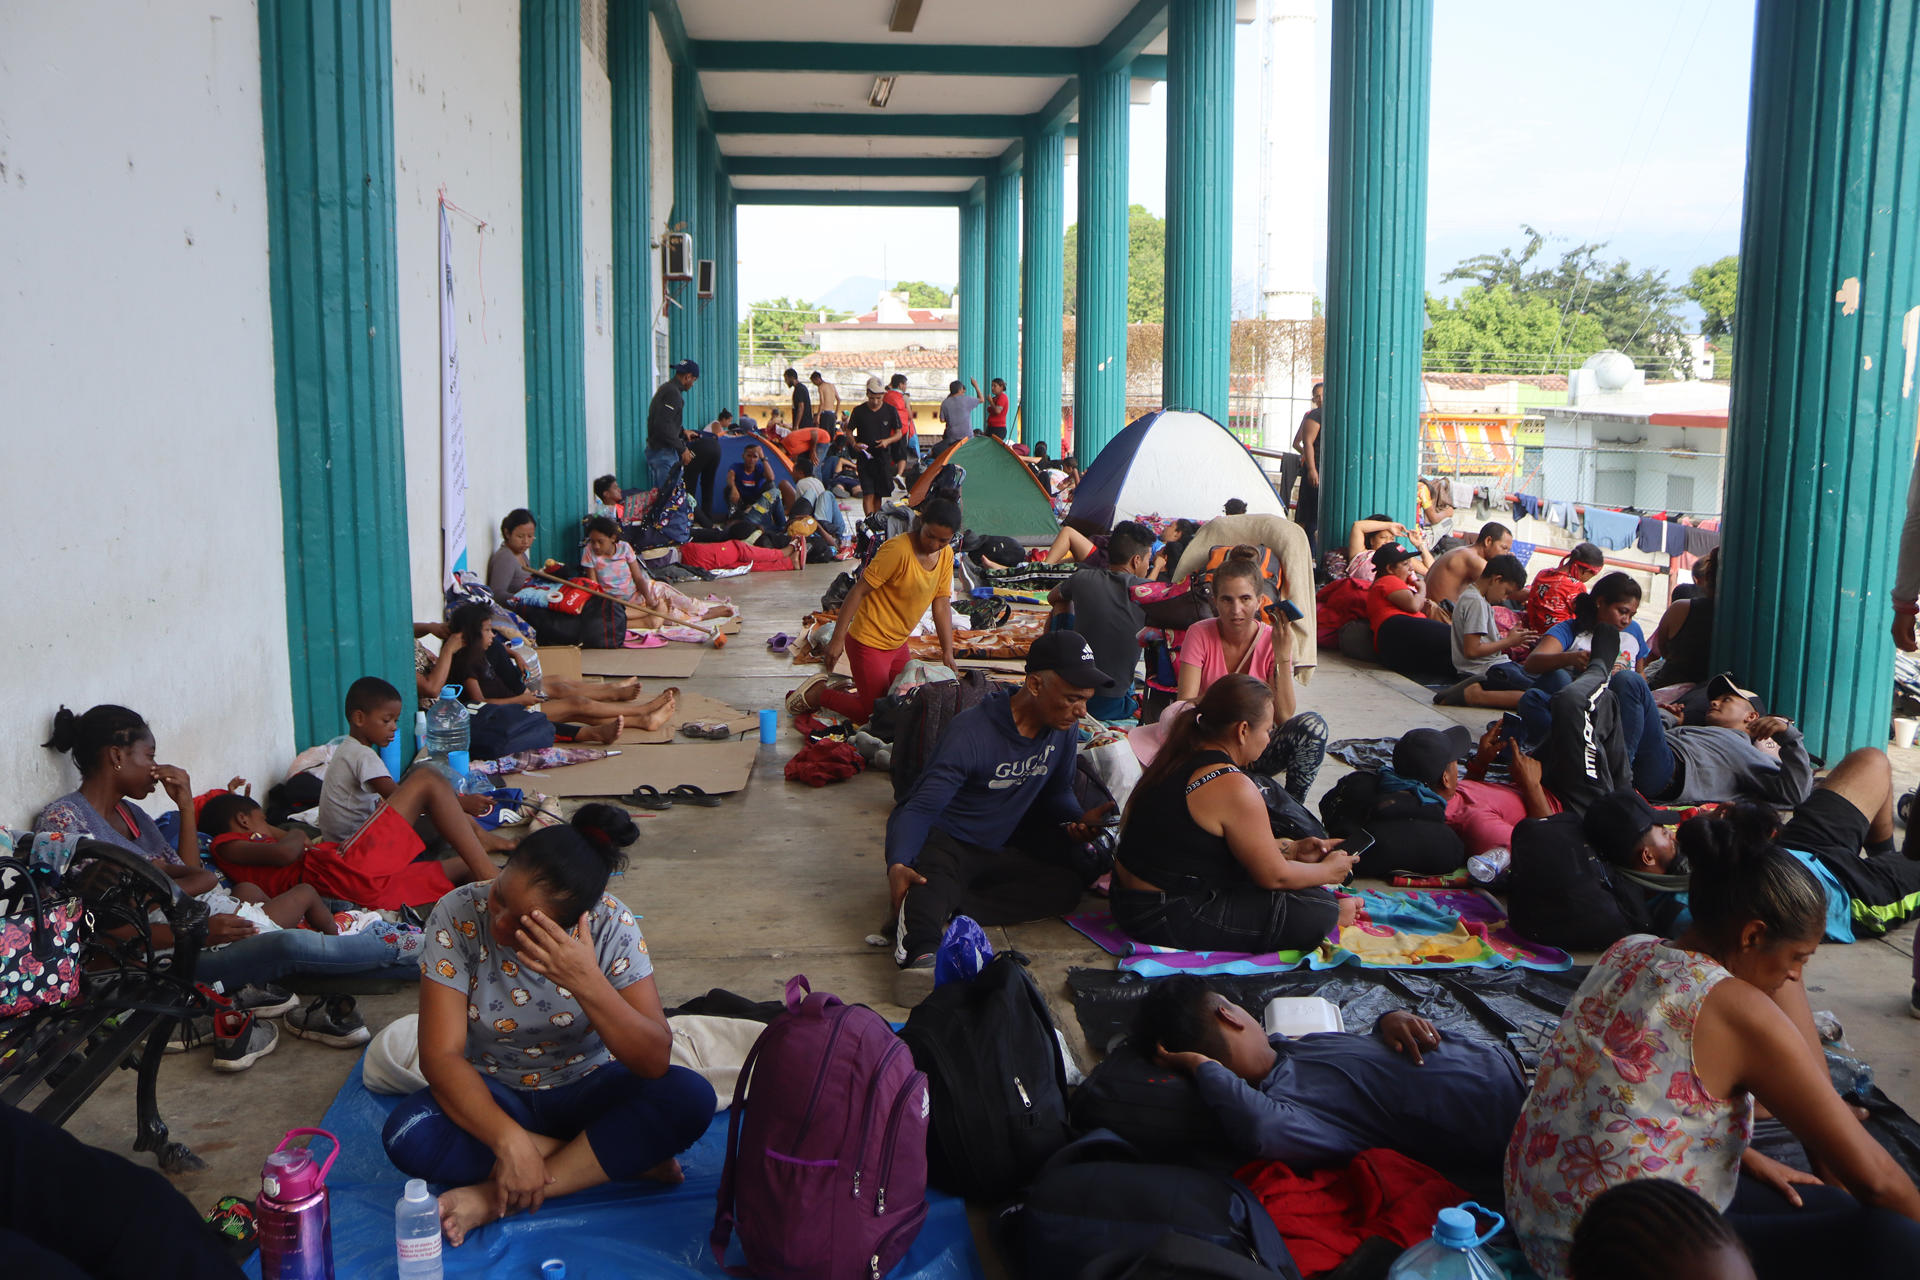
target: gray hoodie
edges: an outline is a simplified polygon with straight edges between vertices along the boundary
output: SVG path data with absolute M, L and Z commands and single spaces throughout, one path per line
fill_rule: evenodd
M 1724 727 L 1683 725 L 1667 727 L 1667 743 L 1685 770 L 1683 789 L 1670 803 L 1689 805 L 1746 798 L 1772 803 L 1781 807 L 1798 807 L 1812 791 L 1813 773 L 1800 730 L 1790 725 L 1775 736 L 1781 750 L 1777 759 L 1759 749 L 1745 732 Z

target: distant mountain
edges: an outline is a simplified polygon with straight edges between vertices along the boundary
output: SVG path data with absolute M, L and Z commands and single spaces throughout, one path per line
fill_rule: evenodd
M 861 314 L 873 309 L 883 286 L 883 281 L 877 277 L 855 276 L 847 278 L 815 299 L 815 304 L 827 308 Z

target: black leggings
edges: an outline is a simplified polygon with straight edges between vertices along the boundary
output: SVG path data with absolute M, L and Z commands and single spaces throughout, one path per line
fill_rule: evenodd
M 1770 1187 L 1742 1178 L 1724 1217 L 1746 1246 L 1759 1280 L 1804 1280 L 1811 1276 L 1888 1277 L 1912 1275 L 1920 1255 L 1920 1225 L 1890 1210 L 1865 1206 L 1841 1189 L 1825 1186 L 1798 1186 L 1803 1205 L 1795 1209 Z
M 1374 633 L 1375 650 L 1381 664 L 1398 673 L 1416 680 L 1454 680 L 1454 672 L 1451 653 L 1451 629 L 1450 624 L 1433 619 L 1402 614 L 1385 618 Z
M 1312 949 L 1324 939 L 1337 922 L 1339 901 L 1324 887 L 1296 891 L 1270 890 L 1247 886 L 1173 894 L 1114 888 L 1110 897 L 1115 920 L 1130 937 L 1146 944 L 1192 951 L 1229 951 L 1253 954 Z

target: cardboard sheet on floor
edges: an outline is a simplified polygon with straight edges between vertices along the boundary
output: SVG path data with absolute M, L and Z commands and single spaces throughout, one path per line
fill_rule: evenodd
M 582 663 L 582 648 L 578 646 L 542 646 L 537 649 L 544 675 L 560 679 L 582 680 L 583 676 Z
M 445 1276 L 537 1277 L 544 1259 L 563 1259 L 570 1280 L 641 1276 L 666 1280 L 724 1276 L 708 1249 L 729 1117 L 722 1112 L 681 1160 L 687 1180 L 673 1189 L 644 1183 L 605 1186 L 547 1203 L 536 1215 L 519 1215 L 475 1231 L 460 1248 L 442 1250 Z M 405 1177 L 386 1160 L 381 1141 L 382 1125 L 400 1099 L 369 1093 L 357 1064 L 318 1126 L 338 1137 L 342 1152 L 329 1174 L 335 1274 L 344 1278 L 394 1275 L 394 1206 L 404 1190 Z M 912 1247 L 887 1280 L 980 1280 L 983 1274 L 962 1201 L 930 1191 L 928 1216 Z M 260 1276 L 258 1254 L 245 1266 L 248 1276 Z
M 740 710 L 706 696 L 682 690 L 675 713 L 666 724 L 655 730 L 628 728 L 618 737 L 617 744 L 696 744 L 708 740 L 690 739 L 680 734 L 680 725 L 690 722 L 724 722 L 734 734 L 757 732 L 758 720 L 754 712 Z
M 691 784 L 714 796 L 739 791 L 747 785 L 758 749 L 757 740 L 718 743 L 709 742 L 662 745 L 619 746 L 620 754 L 587 763 L 511 776 L 510 785 L 525 785 L 559 798 L 621 796 L 646 783 L 664 792 L 677 785 Z
M 643 679 L 683 679 L 695 675 L 705 651 L 704 646 L 669 643 L 659 647 L 647 649 L 601 649 L 581 650 L 581 664 L 584 674 L 589 676 L 636 677 Z

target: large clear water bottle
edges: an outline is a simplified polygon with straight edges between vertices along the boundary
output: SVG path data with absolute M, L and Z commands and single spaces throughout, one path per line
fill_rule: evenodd
M 523 663 L 525 672 L 525 680 L 528 691 L 538 694 L 544 693 L 542 670 L 537 650 L 519 637 L 512 637 L 507 642 L 511 655 Z
M 399 1277 L 403 1280 L 442 1280 L 442 1237 L 437 1201 L 430 1193 L 425 1180 L 411 1179 L 406 1183 L 404 1195 L 395 1206 L 395 1235 Z
M 1431 1238 L 1408 1249 L 1396 1261 L 1388 1273 L 1388 1280 L 1507 1280 L 1506 1272 L 1481 1248 L 1505 1226 L 1504 1218 L 1474 1203 L 1441 1210 Z M 1477 1234 L 1475 1211 L 1494 1220 L 1494 1227 L 1484 1234 Z
M 461 686 L 447 685 L 427 712 L 426 746 L 430 759 L 458 784 L 467 777 L 470 770 L 469 742 L 470 738 L 469 713 L 460 700 Z

